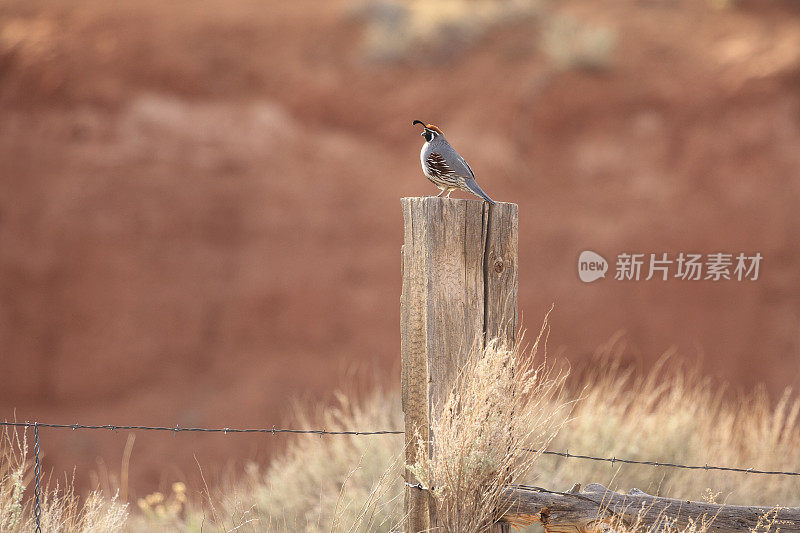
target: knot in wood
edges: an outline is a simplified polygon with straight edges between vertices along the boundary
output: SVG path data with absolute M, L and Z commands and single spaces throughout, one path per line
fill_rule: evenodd
M 502 259 L 496 259 L 494 263 L 494 269 L 497 274 L 501 273 L 504 271 L 505 267 L 504 263 Z

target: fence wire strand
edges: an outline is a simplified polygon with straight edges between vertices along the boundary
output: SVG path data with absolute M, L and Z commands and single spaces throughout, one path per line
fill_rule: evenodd
M 109 425 L 60 424 L 31 422 L 10 422 L 0 421 L 0 426 L 29 428 L 30 427 L 80 430 L 142 430 L 172 432 L 196 432 L 232 434 L 245 433 L 276 434 L 289 434 L 336 435 L 365 436 L 372 435 L 400 435 L 406 432 L 395 430 L 359 431 L 330 431 L 323 429 L 306 429 L 270 428 L 234 428 L 230 427 L 220 428 L 183 427 L 177 425 L 173 427 L 165 426 L 121 425 Z
M 527 452 L 558 456 L 566 458 L 571 458 L 605 462 L 611 463 L 612 466 L 616 463 L 630 464 L 693 470 L 718 471 L 738 472 L 743 473 L 772 475 L 793 476 L 800 476 L 800 472 L 786 471 L 777 471 L 761 470 L 753 468 L 742 468 L 722 466 L 702 465 L 686 465 L 677 463 L 643 460 L 636 460 L 611 457 L 599 457 L 577 454 L 572 454 L 568 450 L 563 452 L 546 450 L 526 449 Z
M 235 428 L 231 427 L 215 428 L 169 426 L 113 425 L 60 424 L 33 422 L 14 422 L 0 421 L 0 426 L 11 427 L 34 428 L 36 472 L 37 510 L 39 498 L 39 428 L 46 428 L 80 430 L 134 430 L 157 431 L 177 433 L 182 432 L 192 432 L 234 434 L 299 434 L 325 436 L 356 436 L 401 435 L 406 432 L 399 430 L 381 430 L 359 431 L 349 430 L 331 431 L 324 429 L 297 429 L 272 427 L 268 428 Z M 563 451 L 529 449 L 524 451 L 545 455 L 558 456 L 570 459 L 579 459 L 611 463 L 612 467 L 616 463 L 693 470 L 736 472 L 750 474 L 789 476 L 800 476 L 800 472 L 790 471 L 767 470 L 709 465 L 688 465 L 671 462 L 629 459 L 613 457 L 600 457 L 570 453 L 569 450 Z

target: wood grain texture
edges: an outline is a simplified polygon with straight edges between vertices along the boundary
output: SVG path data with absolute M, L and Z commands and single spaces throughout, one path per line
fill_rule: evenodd
M 414 223 L 404 205 L 404 214 L 407 221 L 405 227 L 405 243 L 402 248 L 402 270 L 403 274 L 401 304 L 401 400 L 405 418 L 405 464 L 412 464 L 416 462 L 417 449 L 415 444 L 417 439 L 429 440 L 428 413 L 428 399 L 426 345 L 426 318 L 424 270 L 420 268 L 418 257 L 421 253 L 419 240 L 414 238 Z M 406 488 L 404 511 L 407 531 L 423 531 L 430 528 L 428 496 L 426 493 Z M 404 472 L 407 483 L 417 483 L 410 472 Z
M 487 339 L 498 337 L 512 343 L 515 338 L 517 323 L 518 261 L 518 205 L 509 203 L 497 203 L 488 214 L 488 236 L 484 262 L 485 296 L 484 300 L 486 307 L 484 327 Z
M 599 484 L 590 484 L 582 491 L 556 492 L 533 488 L 517 487 L 508 490 L 513 503 L 504 519 L 515 524 L 542 523 L 547 533 L 595 533 L 604 532 L 617 521 L 637 530 L 660 531 L 679 531 L 687 527 L 690 522 L 706 525 L 709 532 L 777 531 L 790 532 L 800 531 L 800 508 L 744 506 L 722 505 L 653 496 L 633 488 L 628 494 L 614 492 Z
M 501 334 L 506 341 L 513 341 L 516 328 L 517 306 L 517 206 L 512 204 L 489 205 L 480 201 L 429 197 L 425 198 L 403 198 L 402 203 L 405 222 L 405 236 L 402 251 L 403 292 L 401 298 L 402 403 L 405 416 L 406 442 L 406 464 L 415 463 L 417 450 L 414 445 L 418 436 L 435 446 L 436 436 L 430 434 L 431 417 L 439 412 L 473 346 L 483 346 L 489 337 Z M 435 509 L 424 491 L 406 489 L 406 531 L 427 531 L 436 529 Z M 407 471 L 407 482 L 417 483 Z

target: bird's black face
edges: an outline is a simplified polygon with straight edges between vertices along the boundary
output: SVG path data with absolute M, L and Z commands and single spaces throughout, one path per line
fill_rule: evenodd
M 436 127 L 432 125 L 427 125 L 423 122 L 418 120 L 414 120 L 411 125 L 415 125 L 419 124 L 422 125 L 424 129 L 420 136 L 424 136 L 427 142 L 430 142 L 440 133 L 428 126 Z

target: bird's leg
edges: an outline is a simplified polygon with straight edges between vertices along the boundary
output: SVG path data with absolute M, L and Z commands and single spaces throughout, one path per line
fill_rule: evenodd
M 447 189 L 442 189 L 440 193 L 437 195 L 436 196 L 436 197 L 440 197 L 445 193 Z
M 450 198 L 450 194 L 452 193 L 454 189 L 449 189 L 445 197 L 448 198 Z

